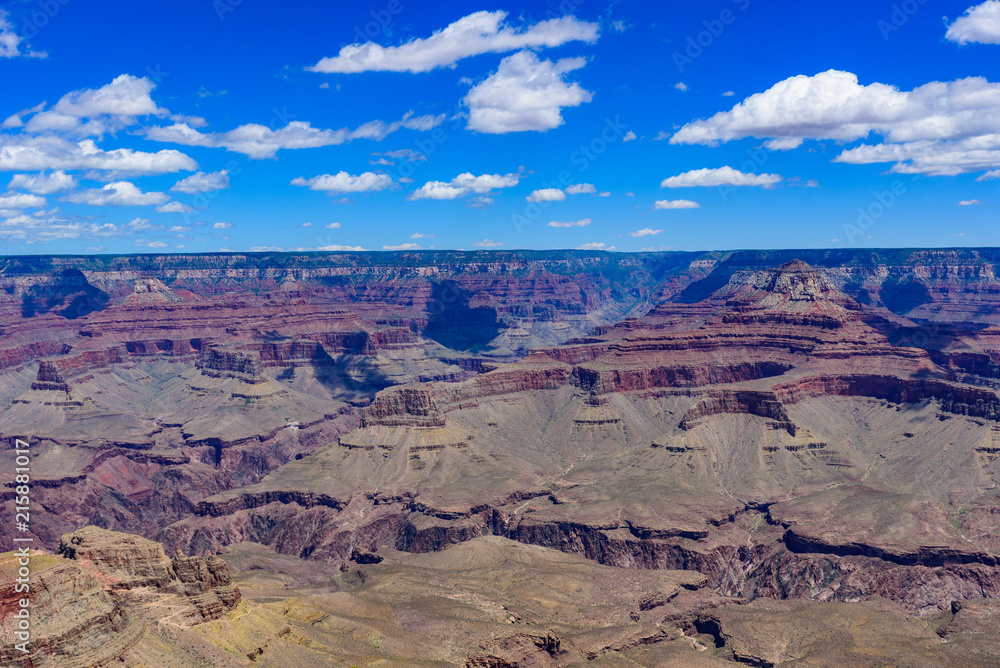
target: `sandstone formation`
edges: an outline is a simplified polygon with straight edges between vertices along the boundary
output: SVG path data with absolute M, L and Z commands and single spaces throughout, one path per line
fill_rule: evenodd
M 63 536 L 57 556 L 33 550 L 30 559 L 32 574 L 30 594 L 31 634 L 28 654 L 18 651 L 10 641 L 15 624 L 13 603 L 21 597 L 13 592 L 18 558 L 13 552 L 0 555 L 4 606 L 0 614 L 4 640 L 0 656 L 4 666 L 66 666 L 84 668 L 117 664 L 142 641 L 152 623 L 188 627 L 221 618 L 240 603 L 240 590 L 232 584 L 229 568 L 219 557 L 176 557 L 167 559 L 160 544 L 139 537 L 90 526 Z

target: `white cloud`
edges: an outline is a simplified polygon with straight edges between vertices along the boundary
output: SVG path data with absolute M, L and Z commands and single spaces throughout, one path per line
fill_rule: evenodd
M 317 250 L 322 251 L 349 251 L 358 252 L 365 251 L 368 250 L 360 246 L 338 245 L 328 245 L 326 246 L 318 247 Z
M 424 153 L 419 153 L 411 149 L 402 149 L 393 151 L 372 153 L 371 155 L 378 157 L 379 156 L 392 159 L 403 159 L 411 162 L 416 161 L 427 161 L 427 157 Z
M 568 187 L 564 190 L 568 194 L 596 194 L 596 187 L 592 184 L 585 183 L 581 184 L 575 184 Z
M 161 225 L 155 225 L 148 219 L 137 217 L 125 225 L 126 229 L 133 232 L 154 231 L 161 231 L 165 228 Z
M 623 143 L 637 140 L 638 138 L 635 132 L 630 130 L 624 135 L 623 139 Z
M 98 189 L 86 189 L 71 193 L 64 198 L 67 202 L 97 206 L 142 206 L 163 204 L 170 200 L 169 196 L 161 192 L 143 192 L 131 182 L 123 181 L 110 183 Z
M 734 91 L 727 91 L 723 93 L 722 92 L 722 96 L 727 97 L 731 97 L 735 95 Z
M 682 92 L 685 92 L 689 90 L 689 88 L 686 84 L 682 82 L 677 82 L 679 83 L 675 84 L 674 88 Z
M 471 244 L 475 247 L 490 248 L 494 247 L 498 247 L 506 245 L 505 243 L 495 241 L 491 239 L 484 239 L 476 243 Z
M 561 114 L 562 108 L 578 106 L 591 100 L 593 95 L 578 84 L 564 81 L 564 75 L 584 66 L 587 61 L 583 58 L 562 59 L 554 63 L 548 60 L 540 61 L 533 52 L 523 51 L 503 59 L 497 71 L 472 89 L 463 100 L 470 110 L 467 128 L 473 131 L 490 134 L 501 134 L 524 131 L 545 131 L 559 127 L 564 121 Z
M 682 200 L 659 200 L 655 202 L 654 207 L 655 210 L 668 210 L 691 209 L 695 209 L 700 208 L 700 204 L 694 201 L 681 199 Z
M 160 241 L 156 241 L 136 240 L 135 244 L 138 246 L 143 246 L 151 248 L 162 248 L 167 247 L 167 243 Z
M 233 226 L 233 224 L 228 222 L 217 222 L 212 225 L 213 229 L 231 229 Z
M 20 45 L 24 38 L 18 35 L 8 17 L 6 10 L 0 8 L 0 58 L 11 58 L 19 56 L 35 57 L 44 58 L 48 54 L 31 51 L 27 53 L 23 53 L 20 49 Z
M 624 32 L 633 27 L 629 24 L 628 24 L 623 20 L 616 20 L 611 23 L 616 32 Z
M 660 234 L 665 230 L 659 229 L 644 228 L 637 231 L 629 233 L 631 237 L 636 238 L 650 236 Z
M 409 239 L 433 239 L 437 235 L 431 234 L 415 233 L 410 235 Z
M 588 226 L 592 223 L 592 219 L 587 218 L 576 221 L 561 222 L 553 221 L 548 223 L 548 227 L 559 228 L 565 228 L 584 227 Z
M 37 195 L 32 194 L 12 193 L 13 194 L 0 195 L 0 210 L 16 210 L 28 208 L 40 208 L 46 206 L 46 199 Z
M 776 174 L 749 174 L 734 169 L 728 166 L 716 169 L 702 169 L 689 171 L 663 180 L 660 185 L 661 188 L 702 187 L 711 187 L 723 185 L 736 186 L 758 186 L 769 187 L 781 181 L 783 177 Z
M 445 182 L 437 181 L 431 181 L 426 183 L 411 194 L 407 199 L 414 200 L 426 199 L 441 200 L 451 200 L 458 199 L 468 194 L 468 190 L 461 187 L 457 187 Z
M 827 139 L 846 142 L 862 139 L 874 132 L 883 136 L 884 144 L 858 146 L 841 154 L 835 161 L 858 164 L 894 162 L 894 172 L 940 175 L 977 171 L 1000 165 L 1000 84 L 992 83 L 979 76 L 948 82 L 932 82 L 909 91 L 901 91 L 894 86 L 878 83 L 862 86 L 853 73 L 831 70 L 812 76 L 796 76 L 780 82 L 765 92 L 753 95 L 726 112 L 685 125 L 670 139 L 673 144 L 714 144 L 747 137 L 768 139 L 767 148 L 786 150 L 797 147 L 807 139 Z
M 992 44 L 1000 44 L 1000 0 L 988 0 L 981 4 L 967 9 L 965 13 L 949 26 L 946 35 L 946 39 L 961 44 L 975 43 Z
M 228 189 L 230 185 L 228 170 L 221 170 L 213 173 L 198 172 L 177 182 L 174 186 L 170 188 L 170 192 L 179 192 L 189 194 L 194 194 Z
M 314 128 L 308 122 L 292 121 L 282 128 L 275 131 L 261 124 L 247 124 L 223 133 L 200 132 L 186 123 L 176 123 L 172 126 L 148 128 L 145 134 L 150 140 L 194 146 L 221 148 L 244 154 L 254 159 L 273 158 L 279 150 L 314 148 L 342 144 L 358 139 L 368 139 L 379 141 L 400 129 L 423 131 L 432 129 L 444 121 L 445 115 L 431 116 L 413 116 L 411 111 L 399 121 L 388 123 L 377 120 L 366 123 L 353 130 L 346 128 L 335 130 Z
M 307 70 L 324 73 L 356 73 L 369 71 L 426 72 L 441 67 L 452 66 L 461 59 L 485 53 L 499 53 L 528 48 L 555 47 L 573 41 L 595 42 L 598 36 L 598 24 L 579 21 L 573 15 L 543 21 L 525 29 L 516 30 L 504 23 L 507 11 L 479 11 L 465 17 L 423 39 L 413 39 L 399 46 L 383 47 L 372 42 L 344 46 L 336 57 L 324 58 Z
M 526 199 L 530 202 L 541 202 L 564 201 L 566 197 L 565 193 L 560 189 L 556 188 L 546 188 L 536 190 L 529 194 Z
M 8 185 L 8 189 L 26 190 L 39 195 L 49 195 L 71 189 L 76 186 L 75 178 L 60 170 L 49 173 L 25 174 L 15 174 Z
M 958 206 L 970 206 L 982 204 L 982 202 L 977 199 L 970 200 L 962 200 L 957 203 Z
M 341 223 L 337 222 L 336 222 L 325 225 L 325 229 L 338 229 L 342 228 L 342 227 Z
M 457 176 L 449 182 L 435 181 L 428 182 L 409 195 L 410 200 L 428 199 L 447 200 L 453 200 L 472 194 L 484 195 L 492 190 L 512 187 L 517 185 L 522 175 L 519 173 L 474 175 L 467 172 Z M 488 204 L 492 203 L 491 199 Z
M 0 239 L 10 242 L 18 242 L 30 244 L 81 238 L 93 239 L 119 235 L 123 233 L 122 229 L 115 225 L 108 223 L 104 224 L 84 223 L 76 219 L 64 216 L 57 209 L 49 211 L 41 211 L 26 215 L 19 215 L 0 220 Z
M 378 174 L 371 172 L 365 172 L 356 176 L 343 171 L 334 175 L 326 174 L 307 179 L 299 177 L 291 181 L 291 185 L 308 187 L 312 190 L 333 193 L 352 193 L 381 191 L 391 187 L 393 183 L 392 178 L 385 174 Z
M 194 211 L 193 207 L 174 201 L 158 206 L 155 210 L 159 213 L 179 213 L 183 214 L 190 213 Z
M 995 179 L 1000 179 L 1000 169 L 996 169 L 988 172 L 980 176 L 975 181 L 980 182 Z
M 156 84 L 144 77 L 140 78 L 123 73 L 110 83 L 98 89 L 84 89 L 65 94 L 53 108 L 53 112 L 67 116 L 79 118 L 96 118 L 102 116 L 118 117 L 129 121 L 139 116 L 166 116 L 169 112 L 165 109 L 158 107 L 149 95 Z
M 360 246 L 343 246 L 339 244 L 334 244 L 330 246 L 321 246 L 315 250 L 330 251 L 352 251 L 357 252 L 369 250 Z
M 467 189 L 479 194 L 483 194 L 488 192 L 493 189 L 498 189 L 512 187 L 517 185 L 522 175 L 514 173 L 509 173 L 505 175 L 495 174 L 487 174 L 476 176 L 468 172 L 459 175 L 451 181 L 451 185 Z
M 54 134 L 77 138 L 102 135 L 115 132 L 138 122 L 139 117 L 155 116 L 160 117 L 169 116 L 168 110 L 158 107 L 150 95 L 156 84 L 146 78 L 122 74 L 106 85 L 96 89 L 82 89 L 65 94 L 51 109 L 45 110 L 45 102 L 6 118 L 3 128 L 22 128 L 26 134 Z M 173 120 L 184 120 L 196 124 L 204 124 L 203 118 L 172 116 Z
M 597 194 L 598 197 L 610 197 L 612 192 L 608 191 L 602 191 L 598 193 Z
M 418 250 L 422 249 L 422 245 L 415 243 L 403 243 L 405 244 L 393 245 L 383 245 L 381 249 L 388 251 L 397 251 L 414 250 Z
M 598 250 L 613 251 L 617 248 L 614 246 L 609 246 L 602 242 L 590 242 L 577 247 L 578 250 Z
M 153 153 L 122 149 L 106 151 L 99 148 L 93 140 L 84 140 L 77 143 L 55 136 L 41 136 L 35 137 L 0 134 L 0 171 L 17 171 L 70 170 L 90 169 L 108 172 L 113 175 L 150 175 L 184 171 L 193 171 L 197 169 L 197 162 L 177 150 L 163 150 Z

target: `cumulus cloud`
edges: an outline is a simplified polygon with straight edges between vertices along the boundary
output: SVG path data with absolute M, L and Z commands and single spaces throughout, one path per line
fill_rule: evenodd
M 475 247 L 487 248 L 498 247 L 506 245 L 506 244 L 492 240 L 487 238 L 472 244 Z
M 845 142 L 866 138 L 872 133 L 880 134 L 884 141 L 876 145 L 865 145 L 843 152 L 835 161 L 859 164 L 895 161 L 893 172 L 938 175 L 966 173 L 1000 165 L 1000 84 L 992 83 L 981 77 L 972 77 L 950 82 L 932 82 L 906 92 L 880 82 L 862 86 L 853 73 L 831 70 L 812 76 L 796 76 L 781 82 L 764 92 L 753 95 L 726 112 L 685 125 L 669 140 L 675 144 L 714 144 L 747 137 L 768 139 L 767 146 L 772 149 L 786 150 L 798 147 L 807 139 L 827 139 Z
M 111 83 L 96 89 L 84 89 L 65 94 L 53 108 L 53 112 L 67 116 L 79 118 L 92 118 L 107 116 L 130 120 L 140 116 L 166 116 L 170 112 L 157 106 L 150 95 L 156 84 L 147 78 L 123 74 L 115 78 Z
M 126 229 L 133 232 L 161 231 L 165 228 L 161 225 L 155 225 L 148 219 L 137 217 L 125 225 Z
M 479 11 L 458 20 L 426 38 L 411 40 L 399 46 L 383 47 L 372 42 L 344 46 L 336 57 L 325 57 L 307 70 L 324 73 L 355 73 L 371 71 L 426 72 L 441 67 L 452 66 L 461 59 L 485 53 L 501 53 L 527 48 L 556 47 L 572 41 L 595 42 L 599 32 L 597 24 L 580 21 L 571 15 L 543 21 L 526 28 L 516 29 L 506 24 L 507 11 Z
M 587 218 L 576 221 L 571 221 L 563 222 L 553 221 L 548 223 L 548 227 L 559 228 L 565 228 L 584 227 L 588 226 L 592 223 L 592 219 Z
M 8 185 L 8 189 L 15 190 L 25 190 L 38 195 L 49 195 L 72 189 L 76 186 L 75 179 L 62 170 L 49 173 L 25 174 L 15 174 Z
M 614 246 L 609 246 L 603 242 L 590 242 L 577 247 L 578 250 L 600 250 L 613 251 L 617 248 Z
M 324 251 L 336 251 L 340 252 L 349 251 L 358 252 L 365 251 L 368 250 L 360 246 L 338 245 L 329 245 L 325 246 L 319 247 L 315 250 Z
M 50 110 L 43 103 L 8 117 L 3 123 L 2 128 L 20 128 L 28 135 L 59 135 L 76 139 L 116 132 L 139 122 L 140 117 L 161 117 L 170 116 L 167 110 L 156 105 L 150 95 L 156 84 L 147 78 L 122 74 L 106 85 L 95 89 L 82 89 L 65 94 Z M 204 124 L 203 118 L 171 116 L 174 120 L 183 120 L 195 124 Z
M 404 243 L 397 245 L 383 245 L 381 249 L 388 251 L 395 251 L 418 250 L 422 249 L 422 245 L 415 243 Z
M 291 185 L 307 187 L 312 190 L 333 193 L 352 193 L 381 191 L 393 186 L 393 179 L 385 174 L 378 174 L 371 172 L 365 172 L 356 176 L 343 171 L 334 175 L 326 174 L 307 179 L 299 177 L 292 180 Z
M 561 189 L 555 188 L 546 188 L 536 190 L 529 194 L 526 199 L 530 202 L 542 202 L 563 201 L 566 199 L 566 195 Z
M 769 187 L 783 180 L 782 176 L 775 174 L 750 174 L 736 170 L 728 166 L 722 168 L 693 170 L 663 180 L 659 186 L 662 188 L 701 187 L 711 187 L 723 185 L 734 186 L 756 186 Z
M 581 184 L 577 184 L 569 186 L 564 191 L 568 194 L 596 194 L 596 187 L 592 184 L 585 183 Z
M 174 201 L 172 201 L 156 207 L 156 211 L 159 213 L 179 213 L 183 214 L 190 213 L 194 211 L 193 207 Z
M 980 182 L 995 179 L 1000 179 L 1000 169 L 996 169 L 983 174 L 976 179 L 977 182 Z
M 230 185 L 228 170 L 221 170 L 213 173 L 198 172 L 177 182 L 174 186 L 170 188 L 170 192 L 179 192 L 189 194 L 194 194 L 228 189 Z
M 101 150 L 92 139 L 75 142 L 56 136 L 42 136 L 10 135 L 0 134 L 0 171 L 27 171 L 92 169 L 107 172 L 113 175 L 150 175 L 197 170 L 197 162 L 177 150 L 163 150 L 153 153 L 125 149 Z
M 992 44 L 1000 44 L 1000 0 L 988 0 L 982 4 L 969 8 L 965 13 L 949 26 L 946 35 L 946 39 L 961 44 L 975 43 Z
M 463 100 L 469 109 L 468 130 L 491 134 L 527 131 L 546 131 L 563 125 L 562 108 L 578 106 L 591 100 L 593 95 L 576 83 L 566 83 L 564 75 L 585 66 L 585 58 L 568 58 L 557 61 L 541 60 L 531 51 L 522 51 L 503 59 L 497 71 L 471 89 Z
M 342 227 L 341 223 L 337 222 L 336 222 L 325 225 L 325 229 L 338 229 L 342 228 Z
M 232 223 L 226 222 L 217 222 L 213 224 L 213 229 L 230 229 L 233 227 Z
M 37 195 L 32 194 L 14 193 L 12 194 L 0 195 L 0 210 L 17 210 L 29 208 L 40 208 L 46 206 L 46 199 Z
M 644 228 L 630 233 L 630 237 L 636 238 L 650 236 L 660 234 L 665 230 L 660 229 Z
M 700 204 L 694 201 L 681 199 L 682 200 L 659 200 L 654 203 L 654 210 L 668 210 L 691 209 L 695 209 L 700 208 Z
M 64 216 L 56 209 L 48 211 L 40 211 L 25 215 L 17 215 L 0 220 L 0 239 L 9 242 L 17 242 L 29 244 L 85 238 L 90 239 L 118 236 L 124 233 L 123 229 L 111 223 L 100 224 L 84 222 L 76 218 Z
M 958 206 L 970 206 L 982 204 L 982 202 L 976 199 L 970 200 L 962 200 L 957 203 Z
M 416 233 L 412 233 L 409 238 L 412 239 L 433 239 L 436 235 L 432 234 Z
M 15 29 L 8 16 L 7 11 L 0 7 L 0 58 L 11 58 L 19 56 L 34 57 L 44 58 L 47 54 L 43 52 L 38 52 L 30 51 L 24 54 L 19 47 L 25 39 L 16 33 Z
M 408 197 L 412 200 L 426 199 L 449 200 L 458 199 L 473 194 L 484 195 L 492 190 L 512 187 L 517 185 L 523 174 L 518 173 L 474 175 L 467 172 L 457 176 L 449 182 L 435 181 L 427 182 Z
M 686 84 L 682 82 L 677 82 L 679 83 L 675 84 L 674 88 L 682 92 L 685 92 L 689 90 L 689 88 Z
M 634 131 L 629 130 L 623 137 L 623 143 L 637 140 L 638 138 Z
M 465 188 L 457 187 L 445 182 L 437 181 L 431 181 L 426 183 L 411 194 L 407 199 L 414 200 L 426 199 L 441 200 L 453 200 L 458 199 L 468 194 L 468 192 Z
M 221 148 L 244 154 L 253 159 L 273 158 L 279 150 L 315 148 L 346 143 L 358 139 L 368 139 L 378 141 L 401 129 L 424 131 L 432 129 L 444 121 L 445 114 L 415 116 L 409 111 L 401 120 L 389 123 L 378 120 L 366 123 L 354 129 L 344 128 L 336 130 L 313 128 L 309 122 L 293 121 L 277 131 L 260 124 L 246 124 L 229 131 L 218 133 L 198 131 L 187 123 L 176 123 L 170 126 L 149 128 L 145 132 L 147 139 L 190 146 Z
M 98 189 L 85 189 L 71 193 L 62 199 L 68 202 L 96 206 L 142 206 L 163 204 L 170 200 L 169 196 L 161 192 L 143 192 L 131 182 L 123 181 L 110 183 Z

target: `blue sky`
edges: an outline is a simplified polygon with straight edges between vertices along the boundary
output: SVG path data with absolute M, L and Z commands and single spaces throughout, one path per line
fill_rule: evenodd
M 253 0 L 177 0 L 140 3 L 33 0 L 0 4 L 0 254 L 246 251 L 256 249 L 604 248 L 622 251 L 803 247 L 987 246 L 1000 244 L 1000 0 L 810 3 L 716 0 L 695 3 L 573 0 L 512 4 L 392 0 L 352 3 L 278 3 Z

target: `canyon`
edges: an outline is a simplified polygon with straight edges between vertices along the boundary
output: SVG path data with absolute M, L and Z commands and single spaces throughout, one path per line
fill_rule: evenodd
M 528 666 L 585 665 L 875 665 L 899 660 L 909 665 L 989 666 L 1000 662 L 1000 464 L 1000 249 L 613 253 L 578 251 L 421 252 L 9 257 L 0 260 L 0 440 L 31 442 L 31 528 L 42 580 L 73 582 L 74 596 L 61 600 L 53 583 L 37 603 L 55 614 L 32 659 L 4 655 L 6 665 L 64 665 L 58 657 L 90 656 L 91 665 L 273 665 L 397 661 L 397 665 Z M 0 456 L 0 497 L 10 509 L 16 496 L 12 447 Z M 17 549 L 9 523 L 0 532 L 0 552 Z

